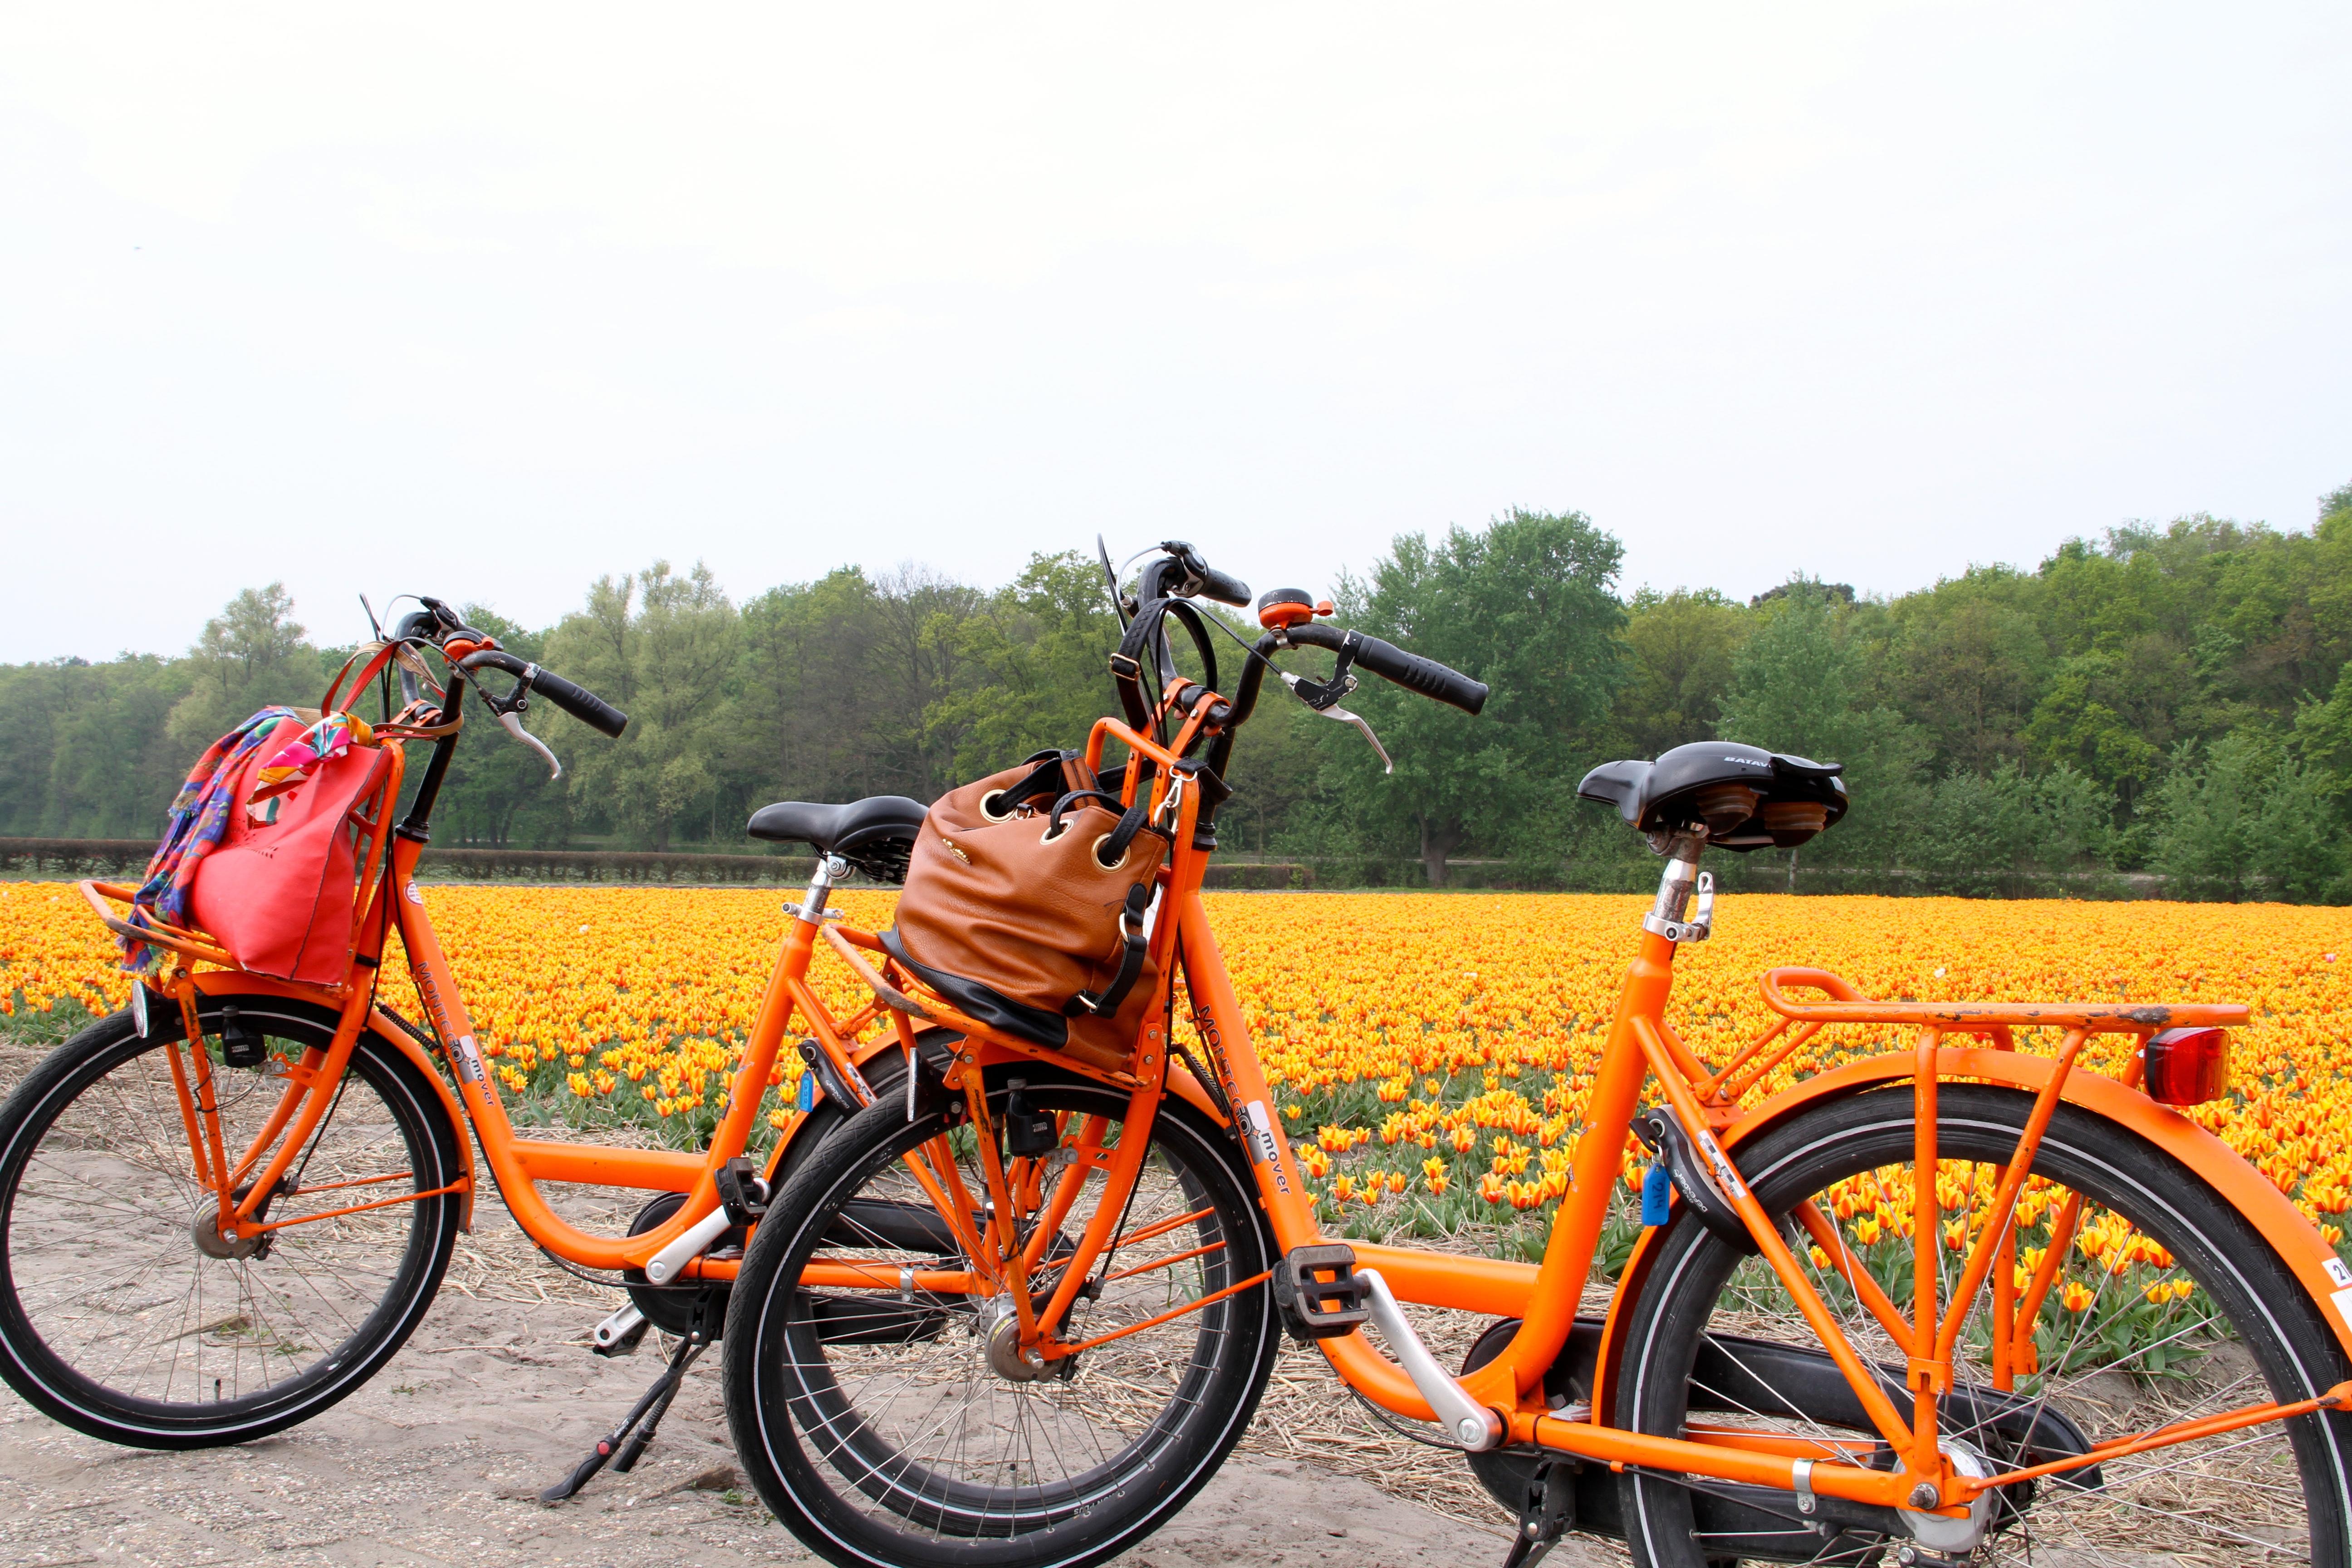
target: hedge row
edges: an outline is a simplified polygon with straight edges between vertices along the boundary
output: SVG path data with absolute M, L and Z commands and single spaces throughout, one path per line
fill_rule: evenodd
M 564 850 L 431 847 L 425 850 L 419 868 L 428 879 L 460 880 L 526 879 L 538 882 L 648 883 L 706 885 L 762 883 L 805 884 L 815 864 L 808 856 Z M 0 870 L 46 875 L 137 876 L 143 869 L 155 846 L 148 840 L 0 837 Z M 1224 890 L 1310 889 L 1316 885 L 1313 868 L 1302 865 L 1212 863 L 1203 880 L 1207 888 Z

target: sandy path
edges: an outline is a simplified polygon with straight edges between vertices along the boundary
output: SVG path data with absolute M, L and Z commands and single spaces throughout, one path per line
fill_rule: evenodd
M 564 1473 L 657 1373 L 654 1352 L 605 1362 L 583 1348 L 603 1295 L 531 1258 L 502 1210 L 487 1205 L 425 1325 L 381 1375 L 327 1415 L 272 1438 L 234 1448 L 169 1455 L 118 1448 L 70 1433 L 0 1392 L 0 1474 L 12 1482 L 0 1504 L 0 1563 L 15 1565 L 264 1563 L 294 1565 L 577 1565 L 581 1568 L 705 1568 L 812 1560 L 737 1482 L 714 1371 L 698 1371 L 635 1472 L 599 1478 L 577 1500 L 550 1509 L 534 1493 Z M 1145 1568 L 1326 1561 L 1343 1554 L 1367 1568 L 1499 1562 L 1508 1543 L 1500 1520 L 1477 1523 L 1417 1505 L 1406 1470 L 1387 1477 L 1391 1491 L 1300 1459 L 1260 1452 L 1239 1453 L 1186 1512 L 1121 1563 Z M 1286 1415 L 1277 1392 L 1251 1434 L 1256 1449 Z M 1605 1560 L 1573 1547 L 1549 1560 L 1565 1564 Z

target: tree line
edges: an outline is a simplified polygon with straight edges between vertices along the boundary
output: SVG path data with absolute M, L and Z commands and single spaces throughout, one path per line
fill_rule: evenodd
M 2352 787 L 2352 485 L 2323 500 L 2315 527 L 2284 531 L 2200 516 L 2069 540 L 2032 569 L 1989 565 L 1892 598 L 1802 576 L 1745 604 L 1709 589 L 1620 591 L 1621 543 L 1581 514 L 1511 510 L 1482 528 L 1402 536 L 1367 574 L 1335 585 L 1339 619 L 1486 680 L 1495 695 L 1476 720 L 1367 679 L 1345 704 L 1371 722 L 1395 760 L 1391 774 L 1354 730 L 1317 716 L 1273 684 L 1237 747 L 1222 837 L 1228 851 L 1315 860 L 1325 882 L 1634 887 L 1649 876 L 1645 850 L 1612 816 L 1572 796 L 1585 768 L 1703 739 L 1735 739 L 1845 764 L 1855 805 L 1844 824 L 1801 850 L 1724 858 L 1727 885 L 1842 890 L 2114 893 L 2151 873 L 2172 896 L 2343 901 L 2352 894 L 2345 837 Z M 566 762 L 563 780 L 485 724 L 458 749 L 436 839 L 488 846 L 739 848 L 749 811 L 772 799 L 936 795 L 1046 745 L 1077 745 L 1112 698 L 1104 661 L 1119 630 L 1098 566 L 1072 552 L 1034 556 L 1014 582 L 990 590 L 914 567 L 875 575 L 851 566 L 737 602 L 698 564 L 602 576 L 553 627 L 526 628 L 478 604 L 466 616 L 509 648 L 594 689 L 633 715 L 627 734 L 611 742 L 540 704 L 530 722 Z M 352 647 L 312 638 L 280 585 L 240 592 L 184 654 L 0 666 L 0 834 L 89 837 L 151 835 L 194 755 L 259 705 L 311 703 Z M 1219 659 L 1230 691 L 1254 628 L 1226 616 Z M 1314 675 L 1328 656 L 1296 654 L 1286 664 Z

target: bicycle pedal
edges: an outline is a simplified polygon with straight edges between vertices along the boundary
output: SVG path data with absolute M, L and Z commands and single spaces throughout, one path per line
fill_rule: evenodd
M 1370 1321 L 1363 1283 L 1355 1275 L 1356 1259 L 1351 1247 L 1344 1244 L 1324 1244 L 1292 1248 L 1272 1272 L 1276 1296 L 1290 1331 L 1301 1342 L 1334 1338 L 1347 1334 Z

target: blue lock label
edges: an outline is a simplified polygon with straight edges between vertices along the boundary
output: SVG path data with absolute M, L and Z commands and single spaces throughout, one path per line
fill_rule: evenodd
M 1671 1173 L 1664 1161 L 1650 1167 L 1643 1182 L 1641 1222 L 1645 1227 L 1664 1225 L 1671 1218 L 1670 1203 L 1673 1187 Z

